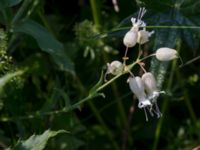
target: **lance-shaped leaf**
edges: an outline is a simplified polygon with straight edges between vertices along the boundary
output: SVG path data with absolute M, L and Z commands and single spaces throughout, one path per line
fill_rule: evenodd
M 31 36 L 37 41 L 38 45 L 41 49 L 42 50 L 46 52 L 52 57 L 54 61 L 59 67 L 59 69 L 70 72 L 74 74 L 74 65 L 73 63 L 67 55 L 63 46 L 62 43 L 61 43 L 53 37 L 53 35 L 48 32 L 44 27 L 32 20 L 25 20 L 25 21 L 18 23 L 14 26 L 14 32 L 27 34 Z
M 48 141 L 51 137 L 55 137 L 57 135 L 61 133 L 68 133 L 67 131 L 63 130 L 56 131 L 46 130 L 43 134 L 39 135 L 33 135 L 26 140 L 24 141 L 20 141 L 16 144 L 12 150 L 43 150 L 45 147 Z M 9 150 L 11 150 L 11 148 L 6 149 Z

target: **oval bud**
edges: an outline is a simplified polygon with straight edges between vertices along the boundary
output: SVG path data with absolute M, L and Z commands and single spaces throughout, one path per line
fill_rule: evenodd
M 157 59 L 161 61 L 169 61 L 174 59 L 177 58 L 177 51 L 173 49 L 165 47 L 164 48 L 160 48 L 156 51 L 156 55 L 155 53 Z
M 113 61 L 109 64 L 108 62 L 107 65 L 107 74 L 110 74 L 117 75 L 123 71 L 123 64 L 119 61 Z
M 136 45 L 137 41 L 138 34 L 138 30 L 132 29 L 126 33 L 123 39 L 123 42 L 126 47 L 134 47 Z

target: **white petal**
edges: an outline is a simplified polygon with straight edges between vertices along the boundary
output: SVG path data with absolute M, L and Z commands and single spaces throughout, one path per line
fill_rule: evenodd
M 132 92 L 138 97 L 143 97 L 144 94 L 145 96 L 144 89 L 144 85 L 140 77 L 129 77 L 128 82 L 129 80 L 129 86 Z

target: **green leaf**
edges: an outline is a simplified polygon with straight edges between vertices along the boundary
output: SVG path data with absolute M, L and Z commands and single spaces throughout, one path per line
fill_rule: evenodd
M 22 0 L 5 0 L 7 4 L 7 6 L 11 7 L 16 5 L 20 3 Z
M 44 27 L 32 20 L 26 20 L 22 22 L 15 25 L 14 30 L 14 32 L 19 33 L 23 33 L 27 34 L 31 36 L 37 41 L 38 45 L 43 51 L 48 53 L 59 67 L 59 69 L 70 72 L 74 74 L 74 65 L 73 63 L 67 55 L 64 50 L 62 43 L 61 43 L 53 37 L 53 35 L 48 32 Z
M 55 136 L 61 133 L 68 133 L 67 131 L 63 130 L 56 131 L 46 130 L 43 134 L 39 135 L 33 135 L 26 140 L 24 141 L 20 141 L 14 146 L 13 150 L 43 150 L 45 147 L 47 143 L 50 138 Z M 11 150 L 11 148 L 6 149 L 9 150 Z
M 11 7 L 16 5 L 20 3 L 22 0 L 1 0 L 0 3 L 0 5 L 4 7 L 4 8 L 7 7 Z
M 89 93 L 92 95 L 94 93 L 95 93 L 96 90 L 101 86 L 104 81 L 104 74 L 103 70 L 102 70 L 100 78 L 98 82 L 90 89 Z
M 2 91 L 4 86 L 5 86 L 7 82 L 11 80 L 13 78 L 24 73 L 24 71 L 20 71 L 22 70 L 14 72 L 13 73 L 9 73 L 0 78 L 0 93 Z

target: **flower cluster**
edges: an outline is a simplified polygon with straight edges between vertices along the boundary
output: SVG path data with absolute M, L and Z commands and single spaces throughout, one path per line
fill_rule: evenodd
M 139 64 L 142 69 L 144 73 L 141 77 L 139 76 L 134 76 L 134 74 L 129 70 L 132 68 L 128 67 L 133 65 L 131 65 L 127 66 L 126 64 L 128 47 L 129 48 L 135 46 L 137 43 L 141 45 L 149 41 L 149 39 L 154 32 L 155 31 L 150 32 L 146 31 L 146 24 L 142 19 L 142 18 L 146 12 L 146 8 L 140 8 L 139 13 L 137 19 L 135 18 L 131 18 L 132 26 L 130 30 L 126 33 L 123 39 L 123 43 L 126 47 L 126 49 L 125 54 L 123 58 L 124 62 L 122 64 L 120 61 L 116 60 L 110 63 L 107 63 L 107 71 L 105 75 L 111 74 L 115 76 L 121 74 L 125 73 L 129 73 L 131 75 L 130 76 L 127 81 L 131 90 L 138 100 L 138 106 L 140 109 L 144 109 L 146 120 L 147 122 L 148 120 L 147 111 L 149 112 L 151 116 L 152 116 L 156 115 L 159 119 L 162 115 L 157 104 L 157 99 L 161 93 L 165 93 L 164 91 L 160 91 L 157 87 L 156 79 L 152 73 L 145 70 L 143 66 L 144 63 L 142 62 L 141 61 L 147 58 L 154 56 L 160 61 L 169 61 L 174 59 L 178 57 L 177 52 L 176 50 L 166 47 L 164 47 L 157 49 L 155 53 L 148 56 L 144 58 L 140 59 L 140 54 L 139 57 L 135 62 L 135 64 Z M 139 54 L 141 53 L 139 50 Z
M 145 22 L 141 20 L 145 13 L 146 13 L 146 9 L 144 8 L 140 8 L 139 13 L 137 18 L 131 18 L 132 26 L 132 28 L 126 33 L 124 37 L 123 42 L 125 46 L 131 48 L 129 47 L 134 47 L 137 43 L 142 45 L 143 44 L 149 41 L 149 37 L 151 37 L 151 35 L 155 32 L 153 31 L 150 32 L 146 31 L 146 24 Z M 142 28 L 142 30 L 139 29 Z
M 139 108 L 143 108 L 145 113 L 146 120 L 148 121 L 147 112 L 146 114 L 146 109 L 147 109 L 153 117 L 154 113 L 156 114 L 158 118 L 162 116 L 162 115 L 159 109 L 157 104 L 157 100 L 158 96 L 162 93 L 166 93 L 163 91 L 159 91 L 157 88 L 156 81 L 152 73 L 150 72 L 146 72 L 141 76 L 143 77 L 136 76 L 138 77 L 129 77 L 128 80 L 129 86 L 132 92 L 134 93 L 138 100 L 139 101 L 138 106 Z

